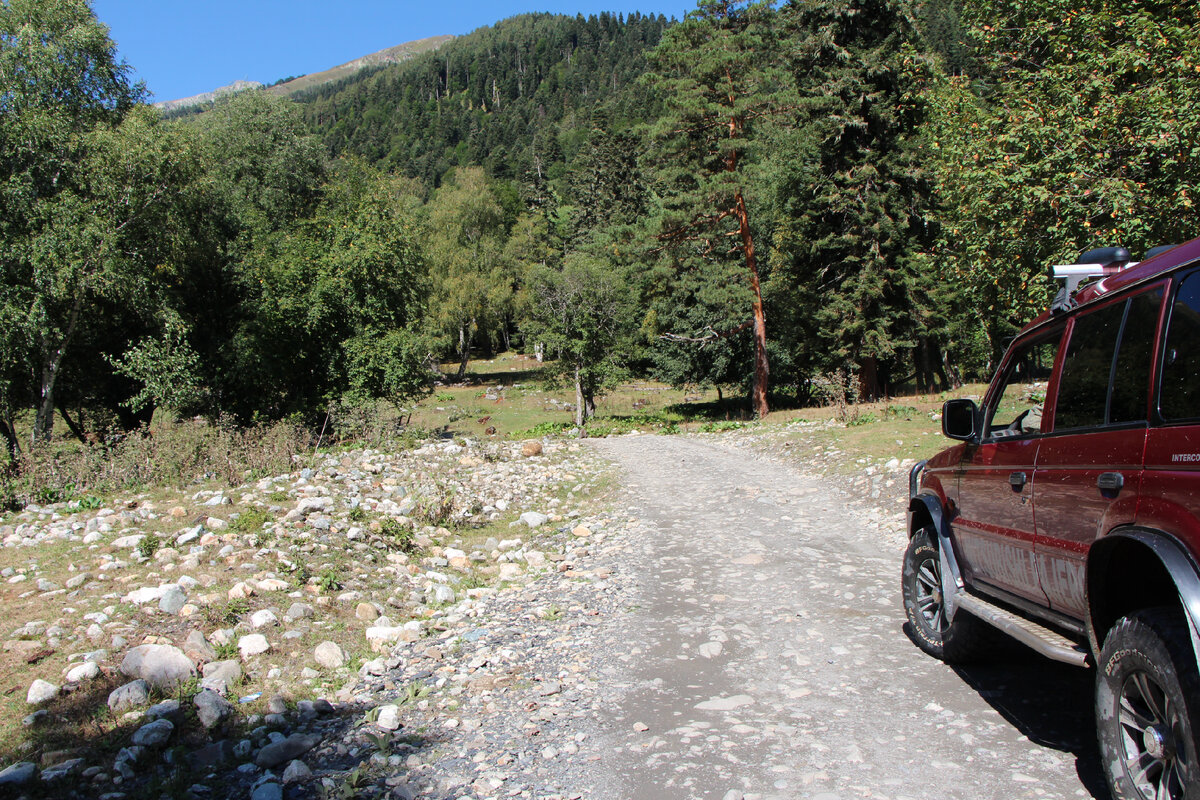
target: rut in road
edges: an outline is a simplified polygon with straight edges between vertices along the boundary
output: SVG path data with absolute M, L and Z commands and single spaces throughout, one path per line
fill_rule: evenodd
M 602 652 L 593 654 L 603 707 L 592 718 L 587 744 L 561 781 L 595 800 L 698 798 L 969 798 L 973 799 L 1104 797 L 1095 766 L 1089 706 L 1091 674 L 1007 650 L 997 664 L 956 671 L 925 656 L 904 636 L 899 584 L 903 531 L 881 536 L 862 523 L 870 510 L 826 480 L 801 474 L 791 466 L 704 438 L 634 436 L 595 441 L 591 444 L 619 466 L 625 488 L 620 502 L 639 524 L 615 565 L 630 589 L 628 612 L 608 624 Z

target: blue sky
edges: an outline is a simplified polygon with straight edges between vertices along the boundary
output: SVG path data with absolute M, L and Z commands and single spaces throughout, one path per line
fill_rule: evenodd
M 659 14 L 679 19 L 695 6 L 695 0 L 491 0 L 414 1 L 408 0 L 240 0 L 93 0 L 93 8 L 99 20 L 107 25 L 121 55 L 159 101 L 182 98 L 210 90 L 240 79 L 270 83 L 280 78 L 319 71 L 404 42 L 444 34 L 460 35 L 516 14 L 541 11 L 587 15 L 601 12 Z

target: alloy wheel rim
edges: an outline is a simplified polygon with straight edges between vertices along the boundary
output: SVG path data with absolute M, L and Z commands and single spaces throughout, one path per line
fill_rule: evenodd
M 1153 676 L 1144 670 L 1137 670 L 1126 677 L 1122 685 L 1118 703 L 1117 716 L 1126 773 L 1139 795 L 1146 800 L 1183 800 L 1185 791 L 1183 756 L 1179 746 L 1182 741 L 1179 713 L 1163 687 Z
M 940 634 L 948 627 L 944 612 L 939 561 L 934 557 L 926 557 L 918 564 L 916 572 L 916 607 L 926 626 L 931 630 Z

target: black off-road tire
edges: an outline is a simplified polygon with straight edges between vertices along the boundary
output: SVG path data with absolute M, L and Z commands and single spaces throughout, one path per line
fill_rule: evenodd
M 947 620 L 942 595 L 941 566 L 936 537 L 932 529 L 924 528 L 912 536 L 905 554 L 902 573 L 902 592 L 905 611 L 916 643 L 925 652 L 948 663 L 965 663 L 976 659 L 985 654 L 994 640 L 987 624 L 965 611 L 958 610 L 952 621 Z
M 1115 800 L 1200 800 L 1200 742 L 1197 737 L 1200 720 L 1200 680 L 1186 622 L 1178 609 L 1153 608 L 1122 617 L 1108 632 L 1101 650 L 1096 687 L 1096 717 L 1101 763 Z

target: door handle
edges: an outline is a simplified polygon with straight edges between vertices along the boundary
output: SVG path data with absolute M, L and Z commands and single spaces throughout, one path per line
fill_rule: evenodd
M 1123 488 L 1124 482 L 1123 474 L 1116 472 L 1106 472 L 1099 475 L 1097 482 L 1098 489 L 1102 492 L 1110 492 L 1117 493 Z
M 1021 491 L 1027 481 L 1027 476 L 1025 472 L 1018 471 L 1010 474 L 1008 481 L 1014 491 Z

